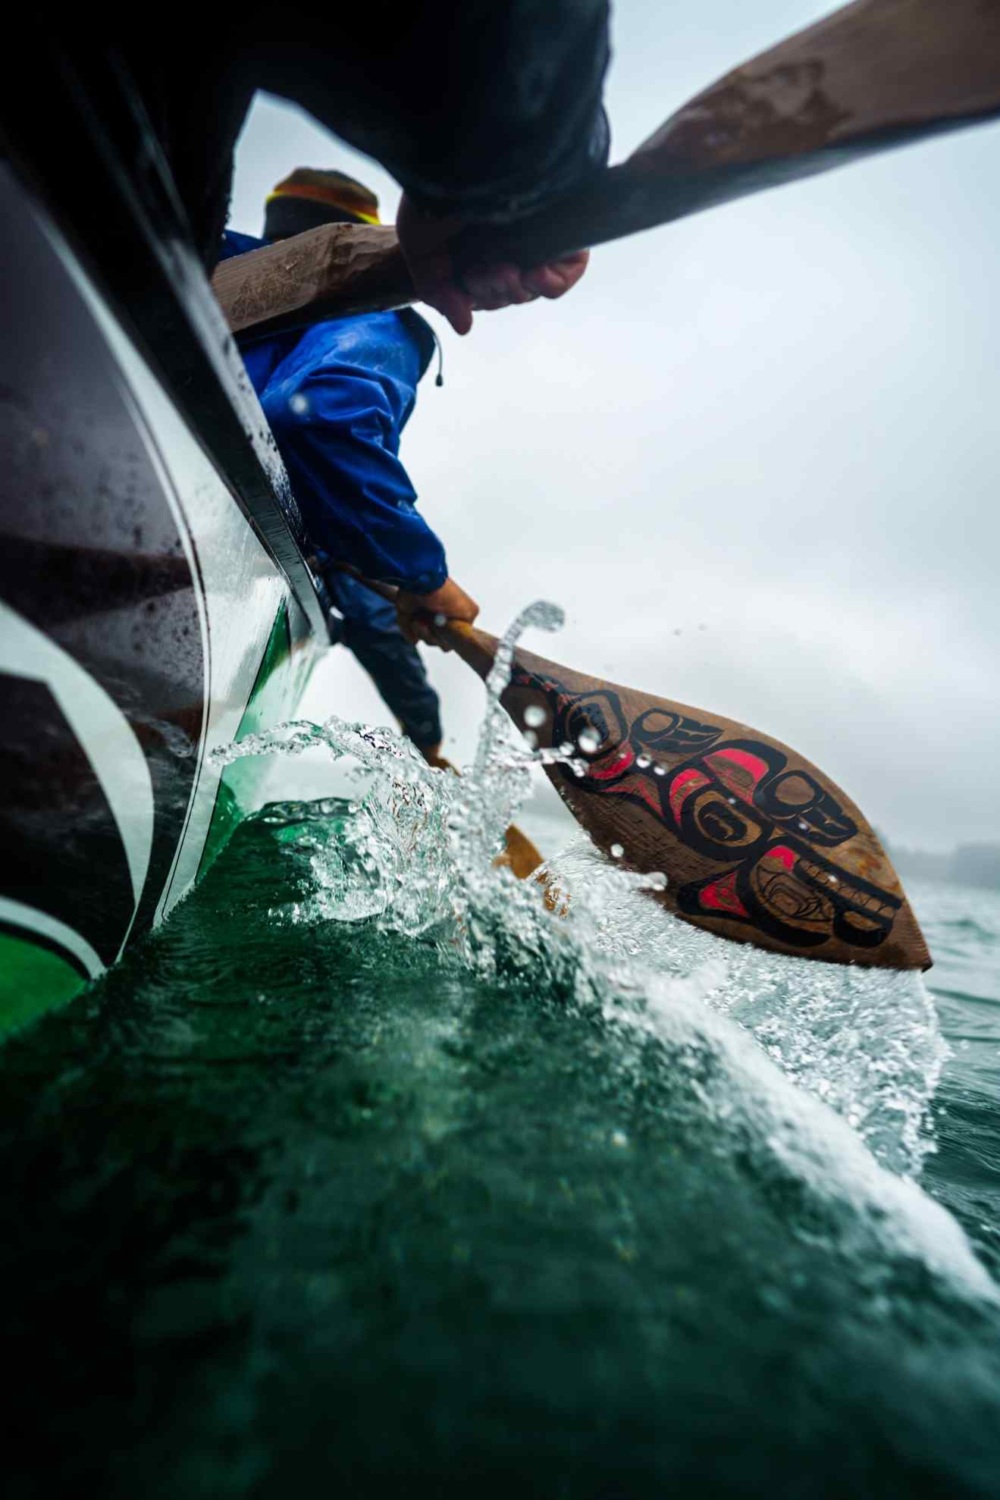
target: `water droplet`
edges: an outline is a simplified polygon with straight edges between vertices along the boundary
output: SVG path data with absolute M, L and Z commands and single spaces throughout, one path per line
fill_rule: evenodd
M 310 404 L 308 399 L 302 392 L 297 392 L 290 397 L 289 402 L 289 408 L 297 415 L 303 415 L 309 412 L 310 408 Z
M 443 628 L 447 623 L 447 617 L 442 613 L 439 612 L 434 615 L 433 620 L 434 625 L 438 628 Z
M 534 603 L 522 612 L 515 624 L 519 629 L 536 628 L 551 632 L 560 630 L 565 622 L 565 613 L 561 607 L 549 601 L 542 600 Z
M 639 755 L 636 760 L 636 766 L 641 769 L 645 769 L 650 767 L 652 763 L 651 757 L 647 755 Z
M 523 715 L 524 723 L 530 727 L 537 728 L 544 724 L 546 717 L 546 711 L 540 706 L 536 704 L 530 704 L 525 709 Z
M 624 847 L 619 843 L 615 843 L 610 846 L 610 853 L 614 859 L 620 859 L 624 854 Z
M 585 754 L 595 754 L 600 747 L 600 739 L 596 732 L 591 729 L 585 729 L 578 737 L 577 742 L 579 749 Z
M 661 777 L 667 775 L 667 768 L 659 763 L 654 766 L 654 774 Z

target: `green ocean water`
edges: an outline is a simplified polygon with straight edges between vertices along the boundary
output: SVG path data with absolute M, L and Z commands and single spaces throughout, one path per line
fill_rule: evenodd
M 633 889 L 582 898 L 599 881 L 583 855 L 566 865 L 586 912 L 569 922 L 520 909 L 530 895 L 487 867 L 476 876 L 438 865 L 405 833 L 416 790 L 406 785 L 403 810 L 365 804 L 381 842 L 352 843 L 358 815 L 345 802 L 283 808 L 244 824 L 200 888 L 125 962 L 65 1009 L 11 1039 L 1 1054 L 6 1493 L 230 1500 L 317 1493 L 541 1496 L 586 1500 L 654 1496 L 990 1496 L 1000 1494 L 1000 895 L 945 886 L 911 891 L 938 962 L 931 979 L 948 1061 L 923 991 L 818 965 L 793 965 L 689 934 Z M 424 869 L 424 923 L 383 895 L 405 869 Z

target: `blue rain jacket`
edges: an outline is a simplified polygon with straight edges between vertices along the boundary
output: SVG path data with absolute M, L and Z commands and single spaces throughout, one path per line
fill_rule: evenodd
M 425 594 L 441 586 L 449 574 L 443 545 L 416 509 L 416 493 L 398 455 L 400 435 L 414 407 L 417 385 L 429 362 L 434 338 L 418 315 L 387 312 L 329 320 L 306 329 L 259 339 L 241 348 L 245 365 L 273 432 L 311 541 L 332 561 L 348 561 L 367 576 Z M 265 241 L 227 230 L 222 259 L 257 248 Z

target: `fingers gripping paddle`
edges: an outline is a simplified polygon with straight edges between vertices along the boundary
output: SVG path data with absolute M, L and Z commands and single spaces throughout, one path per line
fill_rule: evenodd
M 930 968 L 931 956 L 892 864 L 864 815 L 823 772 L 781 742 L 724 717 L 596 679 L 518 649 L 502 703 L 519 730 L 530 726 L 541 748 L 571 747 L 577 768 L 561 763 L 544 766 L 550 781 L 593 842 L 632 871 L 664 873 L 668 884 L 655 898 L 686 921 L 730 939 L 785 954 L 834 962 L 907 970 Z M 497 638 L 462 622 L 451 621 L 435 630 L 484 680 L 489 675 L 499 643 Z M 363 580 L 387 598 L 396 590 Z
M 638 232 L 780 183 L 811 175 L 921 137 L 992 117 L 1000 111 L 1000 0 L 858 0 L 739 67 L 673 114 L 625 163 L 597 174 L 585 187 L 508 226 L 471 226 L 452 245 L 459 272 L 478 264 L 511 261 L 528 268 L 564 254 Z M 330 317 L 401 306 L 415 299 L 413 287 L 393 230 L 370 226 L 328 225 L 220 264 L 212 283 L 233 332 L 258 335 Z

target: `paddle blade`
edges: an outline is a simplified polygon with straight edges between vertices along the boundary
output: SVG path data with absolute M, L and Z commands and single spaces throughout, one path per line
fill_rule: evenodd
M 946 129 L 991 118 L 1000 110 L 1000 7 L 989 0 L 856 0 L 738 67 L 679 110 L 633 153 L 631 161 L 654 173 L 732 169 L 832 152 L 830 165 Z
M 730 939 L 786 954 L 840 963 L 924 970 L 932 963 L 927 946 L 887 854 L 859 809 L 821 771 L 782 743 L 729 719 L 582 675 L 529 653 L 518 652 L 503 703 L 520 728 L 526 727 L 525 711 L 541 746 L 572 745 L 582 774 L 563 764 L 547 767 L 548 776 L 574 815 L 598 845 L 633 870 L 664 873 L 669 884 L 657 899 L 685 920 Z M 456 647 L 471 661 L 473 642 L 467 639 Z

